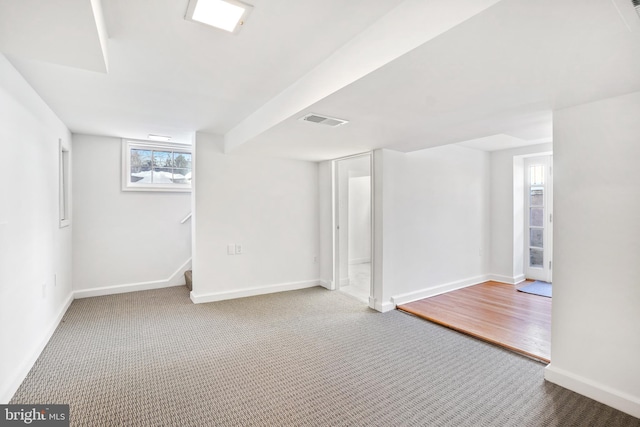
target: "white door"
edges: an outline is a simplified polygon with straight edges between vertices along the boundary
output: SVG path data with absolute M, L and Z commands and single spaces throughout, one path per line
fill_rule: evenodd
M 542 156 L 525 159 L 525 245 L 524 249 L 525 261 L 525 275 L 527 279 L 531 279 L 552 282 L 552 222 L 553 218 L 552 203 L 552 171 L 552 156 Z

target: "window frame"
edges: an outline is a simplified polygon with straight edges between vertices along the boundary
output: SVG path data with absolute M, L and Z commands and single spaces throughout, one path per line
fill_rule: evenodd
M 192 192 L 192 187 L 191 183 L 187 184 L 147 183 L 131 182 L 131 149 L 143 149 L 153 151 L 170 151 L 174 153 L 187 153 L 191 155 L 191 173 L 193 170 L 193 146 L 189 144 L 162 142 L 143 141 L 130 139 L 122 139 L 122 160 L 121 164 L 122 172 L 122 191 L 172 192 Z
M 58 194 L 59 222 L 59 228 L 64 228 L 71 225 L 71 205 L 70 201 L 71 193 L 71 177 L 70 172 L 71 166 L 70 151 L 70 147 L 67 141 L 63 141 L 60 137 L 58 140 L 58 183 L 59 190 Z

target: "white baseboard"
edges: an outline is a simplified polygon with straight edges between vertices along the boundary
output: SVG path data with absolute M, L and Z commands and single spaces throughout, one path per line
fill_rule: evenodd
M 371 261 L 370 257 L 366 257 L 368 258 L 358 258 L 350 259 L 349 262 L 350 265 L 368 263 L 372 262 Z
M 52 322 L 50 326 L 41 337 L 37 345 L 28 357 L 24 359 L 22 363 L 16 370 L 12 370 L 12 374 L 7 383 L 2 385 L 2 389 L 0 389 L 0 404 L 7 404 L 21 385 L 49 341 L 69 307 L 74 299 L 72 292 L 66 300 L 55 318 Z
M 485 282 L 489 279 L 487 275 L 483 275 L 457 281 L 430 287 L 415 291 L 394 296 L 391 299 L 394 306 L 400 305 L 448 292 L 454 290 L 463 288 Z
M 383 313 L 390 311 L 395 309 L 396 305 L 391 302 L 385 302 L 387 303 L 382 303 L 379 307 L 379 311 Z
M 319 282 L 320 286 L 321 286 L 329 290 L 335 290 L 335 286 L 333 281 L 331 280 L 328 281 L 324 280 L 320 280 Z
M 167 287 L 176 286 L 181 286 L 186 284 L 185 272 L 192 269 L 192 258 L 190 258 L 182 264 L 166 281 L 168 285 Z
M 390 302 L 383 303 L 379 301 L 372 297 L 369 297 L 369 304 L 368 304 L 370 308 L 380 312 L 383 313 L 390 311 L 395 309 L 395 305 Z
M 522 274 L 517 276 L 516 276 L 513 278 L 514 282 L 514 284 L 518 284 L 526 280 L 526 278 L 524 274 Z
M 640 418 L 640 398 L 624 393 L 602 384 L 553 366 L 550 364 L 545 369 L 544 374 L 545 380 L 563 387 L 624 412 L 637 418 Z
M 522 282 L 526 279 L 525 278 L 524 274 L 519 275 L 514 277 L 501 275 L 491 274 L 487 275 L 487 280 L 495 281 L 497 282 L 515 285 Z
M 320 280 L 312 280 L 308 281 L 294 282 L 256 287 L 230 291 L 206 293 L 199 293 L 191 292 L 190 297 L 193 303 L 197 304 L 247 297 L 273 293 L 287 291 L 302 289 L 318 286 L 320 285 Z
M 162 280 L 135 283 L 92 288 L 88 289 L 74 291 L 74 298 L 77 299 L 99 296 L 116 294 L 139 291 L 157 289 L 176 286 L 180 286 L 185 284 L 184 273 L 191 268 L 191 259 L 189 259 L 172 274 L 169 278 Z

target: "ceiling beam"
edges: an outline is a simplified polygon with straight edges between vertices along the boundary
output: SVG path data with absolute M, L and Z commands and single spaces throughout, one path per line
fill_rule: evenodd
M 43 0 L 0 0 L 0 52 L 20 57 L 103 73 L 108 73 L 107 40 L 108 36 L 100 0 Z
M 229 152 L 279 123 L 374 71 L 494 5 L 502 0 L 461 0 L 454 2 L 447 0 L 406 0 L 334 53 L 322 63 L 249 116 L 228 132 L 225 136 L 225 151 Z

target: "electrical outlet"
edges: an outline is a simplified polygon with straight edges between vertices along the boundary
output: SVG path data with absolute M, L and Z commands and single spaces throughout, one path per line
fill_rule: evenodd
M 318 257 L 316 256 L 315 255 L 313 259 L 314 263 L 317 263 L 318 261 Z
M 41 285 L 42 291 L 42 298 L 46 298 L 46 283 L 44 283 Z
M 241 254 L 243 253 L 243 249 L 242 245 L 238 244 L 235 247 L 235 253 L 237 254 Z
M 53 281 L 54 287 L 57 287 L 57 276 L 58 275 L 54 274 L 54 279 Z
M 234 255 L 236 252 L 236 245 L 234 244 L 228 244 L 227 249 L 228 256 L 229 255 Z

